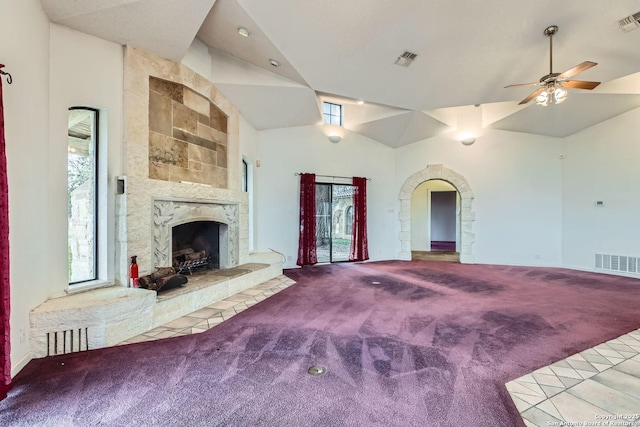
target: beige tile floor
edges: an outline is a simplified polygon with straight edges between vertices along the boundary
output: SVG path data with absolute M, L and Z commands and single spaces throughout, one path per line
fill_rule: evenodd
M 282 274 L 275 278 L 236 294 L 189 314 L 174 320 L 147 332 L 120 343 L 127 344 L 180 336 L 203 332 L 219 324 L 252 306 L 287 288 L 296 283 Z
M 640 330 L 636 330 L 523 376 L 506 384 L 508 390 L 524 421 L 527 426 L 640 426 Z
M 569 426 L 640 426 L 640 329 L 542 368 L 509 382 L 506 386 L 526 425 L 530 427 Z M 121 343 L 125 344 L 148 341 L 203 332 L 229 319 L 239 313 L 296 283 L 284 275 L 280 276 L 222 300 Z

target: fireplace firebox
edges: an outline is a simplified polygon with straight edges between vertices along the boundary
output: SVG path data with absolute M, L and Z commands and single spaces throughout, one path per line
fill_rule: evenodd
M 194 221 L 188 223 L 177 225 L 172 228 L 172 264 L 178 274 L 187 272 L 191 274 L 194 270 L 205 269 L 220 269 L 220 223 L 213 221 Z

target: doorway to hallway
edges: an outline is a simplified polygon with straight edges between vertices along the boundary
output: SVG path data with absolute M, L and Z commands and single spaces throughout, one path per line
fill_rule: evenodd
M 457 193 L 455 190 L 451 191 L 442 190 L 444 191 L 430 191 L 430 211 L 429 215 L 430 221 L 430 229 L 429 238 L 431 251 L 452 252 L 456 252 L 456 207 Z
M 416 187 L 411 198 L 411 237 L 412 259 L 433 260 L 459 261 L 460 223 L 460 198 L 458 192 L 454 186 L 443 180 L 430 180 L 424 182 Z

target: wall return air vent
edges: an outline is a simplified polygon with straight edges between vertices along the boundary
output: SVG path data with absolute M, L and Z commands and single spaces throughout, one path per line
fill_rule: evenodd
M 595 253 L 595 268 L 599 270 L 617 271 L 626 273 L 639 274 L 640 272 L 640 257 L 634 256 L 629 256 Z
M 625 32 L 629 32 L 638 28 L 640 28 L 640 11 L 634 14 L 622 19 L 618 23 L 619 27 Z

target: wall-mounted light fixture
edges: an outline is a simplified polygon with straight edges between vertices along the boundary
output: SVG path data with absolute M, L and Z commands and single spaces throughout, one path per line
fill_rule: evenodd
M 337 143 L 341 141 L 342 137 L 339 135 L 329 135 L 328 138 L 332 143 Z
M 466 146 L 472 145 L 476 140 L 476 138 L 471 136 L 470 136 L 463 138 L 461 141 L 462 144 Z

